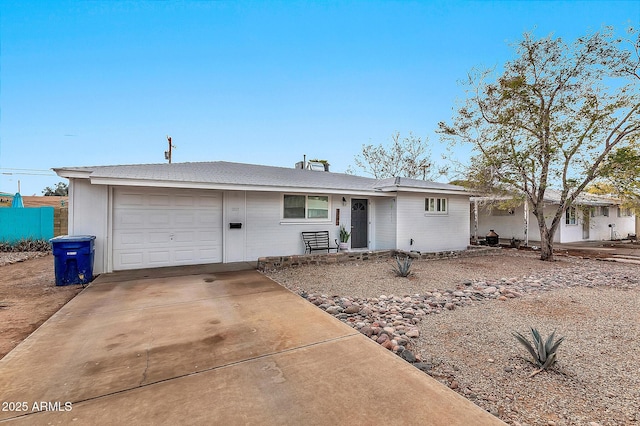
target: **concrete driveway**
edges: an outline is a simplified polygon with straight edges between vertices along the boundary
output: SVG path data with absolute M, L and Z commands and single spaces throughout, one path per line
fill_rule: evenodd
M 101 276 L 0 361 L 0 421 L 15 424 L 152 424 L 299 425 L 350 424 L 488 425 L 505 424 L 359 333 L 254 270 L 229 271 L 229 267 L 209 266 L 118 273 Z

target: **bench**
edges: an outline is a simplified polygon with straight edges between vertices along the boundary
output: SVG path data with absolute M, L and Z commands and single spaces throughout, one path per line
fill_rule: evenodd
M 332 250 L 338 251 L 337 240 L 336 241 L 336 247 L 330 246 L 329 231 L 308 231 L 306 232 L 302 232 L 302 237 L 305 247 L 305 253 L 311 253 L 314 251 L 322 251 L 326 250 L 328 254 Z

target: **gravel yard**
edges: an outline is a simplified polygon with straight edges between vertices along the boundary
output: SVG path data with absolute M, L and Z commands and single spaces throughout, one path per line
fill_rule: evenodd
M 556 262 L 541 262 L 535 253 L 505 249 L 501 254 L 469 258 L 414 261 L 410 278 L 396 277 L 392 271 L 393 261 L 309 266 L 269 273 L 271 278 L 336 316 L 400 355 L 411 352 L 417 357 L 417 366 L 439 381 L 511 425 L 640 425 L 640 364 L 637 360 L 640 350 L 640 265 L 601 261 L 571 257 L 558 257 Z M 551 370 L 529 377 L 537 369 L 524 358 L 529 355 L 510 333 L 515 330 L 529 336 L 529 327 L 537 327 L 544 337 L 555 330 L 566 339 L 558 350 L 558 361 Z M 392 341 L 379 338 L 387 328 L 395 333 Z

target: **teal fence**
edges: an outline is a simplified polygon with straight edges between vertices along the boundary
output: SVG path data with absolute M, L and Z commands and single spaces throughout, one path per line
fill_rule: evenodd
M 42 239 L 47 240 L 54 237 L 54 207 L 44 207 L 30 208 L 0 208 L 0 241 L 12 243 L 24 239 Z

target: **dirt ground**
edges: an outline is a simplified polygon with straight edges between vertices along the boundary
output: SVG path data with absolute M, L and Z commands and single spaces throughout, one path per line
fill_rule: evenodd
M 0 359 L 14 348 L 64 305 L 82 290 L 82 285 L 60 286 L 55 286 L 54 259 L 52 255 L 0 266 Z M 560 250 L 556 252 L 560 256 L 566 255 L 586 257 L 603 257 L 607 255 L 596 251 Z
M 82 290 L 82 285 L 55 286 L 54 258 L 51 254 L 46 256 L 32 259 L 21 262 L 0 266 L 0 358 L 2 358 L 28 336 L 72 298 Z

